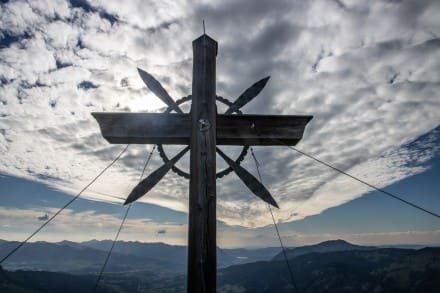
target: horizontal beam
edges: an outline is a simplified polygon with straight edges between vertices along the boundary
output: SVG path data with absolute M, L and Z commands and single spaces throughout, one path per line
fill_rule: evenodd
M 91 114 L 98 121 L 102 134 L 106 140 L 113 144 L 164 144 L 189 145 L 191 130 L 191 119 L 190 114 L 137 113 L 95 113 Z M 217 145 L 254 145 L 258 146 L 281 145 L 294 145 L 302 138 L 305 127 L 309 121 L 313 118 L 312 116 L 282 115 L 217 115 Z
M 312 118 L 312 116 L 275 115 L 217 115 L 217 145 L 253 145 L 257 146 L 282 145 L 296 145 L 302 137 L 306 125 Z
M 103 136 L 107 141 L 113 144 L 166 144 L 189 145 L 190 133 L 190 129 L 191 118 L 189 114 L 174 114 L 152 113 L 129 113 L 93 112 L 92 115 L 98 122 Z

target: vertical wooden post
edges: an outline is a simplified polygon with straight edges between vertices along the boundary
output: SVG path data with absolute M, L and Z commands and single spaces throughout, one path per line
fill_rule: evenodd
M 189 226 L 188 239 L 188 263 L 187 292 L 195 293 L 216 292 L 216 159 L 216 66 L 217 42 L 205 34 L 193 41 L 193 74 L 191 114 L 192 124 L 190 147 L 191 149 L 190 170 Z

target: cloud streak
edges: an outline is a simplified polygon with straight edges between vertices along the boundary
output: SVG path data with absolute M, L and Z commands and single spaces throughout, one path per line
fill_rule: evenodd
M 119 226 L 122 219 L 120 215 L 110 214 L 100 214 L 92 210 L 88 210 L 79 212 L 72 209 L 66 209 L 53 220 L 48 226 L 32 239 L 32 241 L 61 241 L 67 239 L 75 241 L 83 241 L 93 239 L 113 239 L 116 232 L 115 228 Z M 125 223 L 119 239 L 148 242 L 156 242 L 157 234 L 161 234 L 161 238 L 165 236 L 168 243 L 181 244 L 185 244 L 187 226 L 176 223 L 159 223 L 147 218 L 128 218 Z M 41 209 L 23 209 L 11 208 L 13 209 L 0 208 L 0 218 L 2 224 L 0 228 L 0 239 L 18 240 L 22 240 L 30 233 L 41 225 Z M 43 211 L 48 215 L 52 215 L 58 210 L 54 208 L 48 208 Z M 86 235 L 83 229 L 88 229 Z
M 92 210 L 88 210 L 79 212 L 72 209 L 66 209 L 42 231 L 30 240 L 56 242 L 66 240 L 76 241 L 80 242 L 95 239 L 101 240 L 112 239 L 121 220 L 121 215 L 109 214 L 99 214 Z M 374 233 L 301 233 L 293 230 L 283 231 L 283 241 L 286 246 L 298 246 L 312 244 L 331 239 L 342 239 L 354 243 L 366 245 L 389 245 L 400 244 L 439 245 L 438 241 L 440 234 L 440 230 L 424 231 L 397 231 Z M 164 241 L 171 244 L 180 245 L 186 245 L 186 234 L 188 226 L 177 223 L 159 223 L 147 218 L 128 218 L 118 240 L 150 242 Z M 0 208 L 0 239 L 21 241 L 34 229 L 41 224 L 38 218 L 41 213 L 41 209 L 34 209 Z M 274 233 L 268 233 L 262 229 L 246 229 L 234 227 L 220 226 L 218 233 L 218 246 L 223 247 L 271 247 L 278 246 L 279 242 Z M 48 208 L 44 211 L 48 216 L 57 211 L 53 208 Z M 84 229 L 87 229 L 87 234 L 84 234 Z

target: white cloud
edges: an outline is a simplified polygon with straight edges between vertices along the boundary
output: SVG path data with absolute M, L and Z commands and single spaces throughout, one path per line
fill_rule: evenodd
M 41 241 L 41 240 L 54 242 L 63 240 L 82 241 L 93 239 L 113 239 L 117 229 L 121 223 L 122 215 L 110 214 L 99 214 L 92 210 L 78 212 L 71 209 L 66 209 L 61 213 L 30 241 Z M 155 222 L 148 218 L 138 218 L 132 219 L 128 216 L 120 236 L 120 240 L 133 240 L 147 242 L 160 242 L 165 241 L 176 244 L 184 244 L 186 238 L 187 226 L 174 223 L 161 223 Z M 34 209 L 0 208 L 0 217 L 2 224 L 0 228 L 0 239 L 13 240 L 22 240 L 29 234 L 42 224 L 41 220 L 47 220 L 45 215 L 52 216 L 58 209 L 54 208 Z M 157 239 L 157 233 L 160 229 L 166 231 L 166 235 L 160 234 L 161 239 Z
M 108 239 L 113 239 L 117 229 L 121 223 L 122 215 L 110 214 L 99 214 L 92 210 L 78 212 L 67 208 L 30 241 L 43 241 L 56 242 L 66 240 L 81 242 L 93 239 L 103 240 Z M 424 231 L 398 231 L 374 233 L 327 233 L 313 234 L 299 233 L 291 230 L 287 231 L 283 230 L 282 235 L 284 246 L 295 246 L 308 245 L 334 239 L 343 239 L 352 243 L 364 245 L 389 245 L 402 244 L 439 245 L 440 230 Z M 148 218 L 137 218 L 133 219 L 129 217 L 126 221 L 118 240 L 149 242 L 165 242 L 177 245 L 187 245 L 186 236 L 188 228 L 186 224 L 164 222 L 164 223 L 155 222 Z M 21 241 L 42 224 L 41 220 L 57 212 L 57 208 L 30 209 L 6 208 L 0 207 L 0 239 Z M 218 247 L 275 247 L 279 245 L 279 241 L 275 234 L 259 229 L 219 228 L 218 235 Z M 83 233 L 87 227 L 87 233 Z
M 314 244 L 329 240 L 342 239 L 351 243 L 362 245 L 397 245 L 401 244 L 424 245 L 439 246 L 440 230 L 430 230 L 428 231 L 399 231 L 372 233 L 321 233 L 317 234 L 311 233 L 300 233 L 293 231 L 283 231 L 282 234 L 283 245 L 287 247 L 294 247 Z M 279 240 L 275 233 L 267 233 L 256 230 L 242 230 L 226 229 L 219 231 L 217 240 L 220 247 L 279 247 Z
M 434 231 L 410 231 L 398 232 L 376 233 L 340 234 L 316 234 L 312 235 L 306 234 L 297 234 L 287 235 L 284 237 L 286 244 L 291 243 L 297 246 L 318 243 L 327 240 L 342 239 L 352 243 L 364 245 L 395 245 L 407 243 L 407 244 L 420 245 L 429 245 L 438 246 L 440 237 L 440 233 L 439 229 Z
M 426 161 L 438 154 L 438 147 L 429 143 L 414 147 L 408 143 L 439 125 L 440 109 L 439 89 L 440 77 L 439 5 L 436 1 L 384 2 L 344 1 L 345 6 L 329 1 L 296 2 L 286 1 L 255 2 L 251 1 L 222 1 L 217 3 L 157 2 L 90 1 L 93 10 L 74 8 L 66 1 L 15 1 L 1 5 L 0 35 L 15 36 L 18 40 L 0 49 L 0 153 L 0 172 L 40 181 L 74 194 L 112 160 L 123 147 L 109 145 L 100 137 L 98 126 L 89 113 L 95 111 L 156 111 L 164 105 L 145 88 L 137 75 L 136 66 L 142 67 L 155 75 L 175 99 L 188 94 L 191 89 L 191 42 L 201 31 L 201 19 L 205 19 L 209 34 L 219 41 L 218 70 L 218 94 L 233 99 L 254 81 L 271 73 L 272 79 L 259 97 L 242 110 L 248 113 L 289 114 L 310 114 L 315 115 L 298 147 L 372 183 L 382 187 L 427 169 Z M 261 162 L 264 181 L 280 205 L 279 219 L 283 221 L 297 220 L 361 196 L 366 188 L 284 148 L 255 148 Z M 259 226 L 270 224 L 266 206 L 246 189 L 233 174 L 218 181 L 218 218 L 230 225 Z M 125 197 L 136 183 L 150 146 L 132 145 L 127 155 L 92 187 L 95 191 Z M 142 200 L 182 211 L 187 211 L 188 182 L 171 173 Z M 98 200 L 111 200 L 106 196 L 92 191 L 84 196 Z M 156 155 L 151 163 L 150 171 L 162 163 Z M 248 157 L 243 164 L 247 169 L 254 170 L 253 162 Z M 95 85 L 89 89 L 78 86 L 85 80 Z M 113 23 L 103 16 L 104 12 L 119 20 Z

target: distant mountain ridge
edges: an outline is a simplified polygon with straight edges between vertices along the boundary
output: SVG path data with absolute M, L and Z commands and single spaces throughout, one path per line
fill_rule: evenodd
M 352 249 L 344 244 L 341 248 L 350 248 L 344 251 L 319 252 L 308 249 L 307 253 L 288 259 L 298 290 L 294 290 L 285 261 L 279 261 L 259 262 L 233 266 L 218 271 L 218 292 L 251 292 L 255 293 L 272 292 L 403 292 L 437 293 L 440 286 L 440 248 L 425 248 L 417 250 L 413 249 L 385 248 Z M 324 247 L 329 245 L 332 249 L 338 247 L 335 243 L 326 243 Z
M 377 249 L 377 247 L 371 246 L 364 246 L 352 244 L 346 241 L 338 239 L 339 240 L 331 240 L 322 242 L 317 244 L 298 247 L 290 249 L 286 249 L 286 254 L 289 259 L 292 258 L 311 253 L 317 253 L 336 252 L 341 251 L 364 250 L 372 250 Z M 284 260 L 284 256 L 281 252 L 272 259 L 276 261 Z
M 121 254 L 125 254 L 149 257 L 175 263 L 186 267 L 187 247 L 180 245 L 173 245 L 157 242 L 148 243 L 133 241 L 118 241 L 113 251 Z M 282 250 L 278 247 L 271 247 L 254 249 L 236 248 L 217 248 L 218 262 L 218 267 L 225 267 L 231 265 L 271 259 Z M 111 240 L 91 240 L 75 244 L 77 245 L 89 247 L 105 251 L 108 251 L 112 242 Z
M 89 240 L 91 241 L 79 242 L 63 241 L 55 243 L 43 242 L 37 242 L 27 243 L 4 263 L 5 268 L 12 270 L 22 269 L 29 270 L 39 270 L 78 273 L 87 273 L 96 272 L 103 263 L 112 244 L 112 240 Z M 107 271 L 117 271 L 122 272 L 134 269 L 138 270 L 157 271 L 171 273 L 182 273 L 186 271 L 187 251 L 186 246 L 171 245 L 163 243 L 148 243 L 129 241 L 117 241 L 108 264 Z M 272 247 L 257 249 L 218 249 L 218 267 L 226 267 L 232 265 L 272 259 L 281 249 Z M 0 257 L 5 255 L 20 243 L 19 242 L 0 240 Z
M 112 240 L 92 240 L 83 242 L 62 241 L 57 243 L 39 242 L 27 243 L 6 261 L 6 269 L 18 269 L 41 270 L 80 273 L 86 273 L 96 271 L 102 264 L 112 244 Z M 186 271 L 187 251 L 186 246 L 164 244 L 166 243 L 148 243 L 133 241 L 117 241 L 108 266 L 108 270 L 121 272 L 132 269 L 167 272 L 172 273 L 181 273 Z M 218 248 L 217 254 L 218 258 L 217 263 L 219 268 L 260 261 L 276 260 L 274 261 L 284 260 L 280 247 L 267 247 L 269 248 L 249 249 L 240 248 L 234 249 L 226 249 Z M 286 249 L 288 258 L 294 258 L 305 254 L 343 251 L 376 249 L 378 247 L 355 245 L 342 240 L 330 240 L 318 244 Z M 19 242 L 0 240 L 0 257 L 5 255 L 16 246 Z
M 344 241 L 328 241 L 323 243 L 290 249 L 300 255 L 288 259 L 299 292 L 410 292 L 437 293 L 440 286 L 440 248 L 407 249 L 397 248 L 384 248 L 354 245 Z M 295 292 L 285 260 L 269 260 L 230 266 L 218 270 L 218 292 L 246 292 L 259 293 L 282 292 Z M 123 271 L 107 270 L 101 281 L 100 292 L 185 292 L 186 276 L 182 273 L 173 274 L 165 272 L 158 266 L 156 270 L 148 270 L 148 262 L 143 263 L 144 256 L 125 255 L 117 253 L 117 263 L 131 257 L 138 258 L 144 266 L 134 263 Z M 93 287 L 97 274 L 97 269 L 73 275 L 64 273 L 37 271 L 4 271 L 0 270 L 0 291 L 11 292 L 87 292 Z M 80 251 L 105 253 L 105 251 L 89 247 L 84 244 L 70 243 L 70 245 L 80 245 L 80 247 L 72 248 L 75 252 Z M 53 257 L 58 256 L 59 249 L 71 249 L 67 242 L 52 244 L 51 248 L 56 248 Z M 230 251 L 226 250 L 221 253 L 238 253 L 242 255 L 248 251 L 238 249 Z M 88 244 L 97 247 L 103 244 L 103 249 L 109 243 L 94 241 Z M 48 243 L 38 242 L 39 247 Z M 159 244 L 155 244 L 156 249 L 163 246 Z M 6 242 L 0 242 L 0 249 Z M 67 256 L 72 253 L 67 250 Z M 135 244 L 142 247 L 142 243 Z
M 78 244 L 74 245 L 70 245 L 65 242 L 58 243 L 38 242 L 33 243 L 27 243 L 8 259 L 3 265 L 3 267 L 14 270 L 18 269 L 35 270 L 55 271 L 60 272 L 85 273 L 96 272 L 102 265 L 107 255 L 106 251 L 96 249 Z M 142 269 L 146 267 L 151 270 L 171 271 L 175 271 L 173 263 L 170 263 L 146 256 L 127 255 L 116 252 L 112 254 L 107 270 L 122 271 L 135 268 Z M 18 242 L 7 242 L 0 243 L 0 256 L 6 255 L 11 250 L 18 245 Z
M 157 260 L 183 265 L 186 263 L 186 246 L 171 245 L 159 242 L 150 243 L 146 243 L 134 241 L 118 241 L 114 247 L 113 252 L 119 254 L 151 258 Z M 67 241 L 59 242 L 73 247 L 85 247 L 102 251 L 108 252 L 112 244 L 112 240 L 92 240 L 88 241 L 78 243 Z

